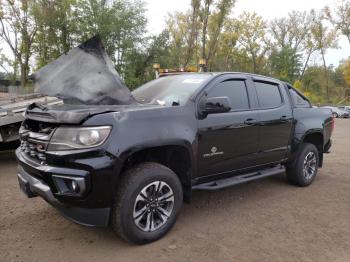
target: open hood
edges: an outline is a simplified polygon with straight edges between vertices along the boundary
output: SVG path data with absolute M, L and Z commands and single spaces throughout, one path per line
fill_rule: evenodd
M 124 85 L 120 77 L 106 53 L 99 36 L 97 36 L 90 39 L 42 68 L 32 76 L 36 91 L 46 95 L 58 97 L 64 100 L 65 103 L 74 104 L 103 105 L 127 105 L 137 103 L 131 94 L 129 89 Z

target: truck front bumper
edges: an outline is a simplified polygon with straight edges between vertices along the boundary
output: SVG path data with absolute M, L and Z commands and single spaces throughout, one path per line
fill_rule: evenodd
M 66 203 L 63 203 L 56 198 L 50 187 L 46 182 L 39 178 L 32 175 L 25 170 L 21 165 L 25 160 L 19 151 L 16 151 L 17 159 L 19 161 L 18 172 L 17 176 L 20 188 L 28 198 L 39 196 L 41 197 L 50 204 L 58 210 L 59 210 L 62 215 L 68 219 L 82 225 L 89 226 L 108 226 L 109 222 L 110 212 L 110 208 L 90 208 L 84 207 L 72 206 Z M 51 168 L 47 166 L 48 170 Z

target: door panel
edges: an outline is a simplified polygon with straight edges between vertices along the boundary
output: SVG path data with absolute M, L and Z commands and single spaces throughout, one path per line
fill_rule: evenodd
M 258 110 L 258 113 L 260 121 L 260 128 L 259 132 L 260 136 L 259 141 L 259 153 L 257 159 L 257 164 L 261 165 L 273 162 L 277 162 L 283 159 L 287 156 L 289 142 L 292 129 L 293 119 L 291 107 L 285 88 L 277 84 L 264 82 L 255 81 L 258 99 L 260 107 L 273 107 L 271 108 L 262 108 Z
M 248 167 L 255 165 L 258 148 L 259 126 L 253 123 L 249 123 L 245 124 L 246 120 L 257 119 L 258 116 L 256 112 L 252 111 L 248 111 L 246 112 L 232 112 L 224 114 L 210 115 L 205 119 L 199 121 L 198 147 L 199 167 L 199 176 L 206 176 L 235 170 Z
M 229 77 L 219 81 L 207 90 L 207 95 L 202 98 L 227 96 L 230 100 L 232 109 L 230 112 L 218 114 L 211 114 L 202 119 L 198 119 L 198 176 L 203 177 L 232 171 L 244 168 L 249 167 L 255 164 L 258 148 L 259 129 L 258 122 L 259 122 L 258 115 L 256 111 L 251 110 L 252 106 L 256 106 L 256 102 L 255 97 L 250 97 L 253 91 L 252 86 L 247 84 L 247 79 L 235 79 Z
M 263 164 L 280 161 L 280 160 L 284 159 L 287 155 L 292 125 L 292 118 L 290 114 L 281 108 L 277 109 L 259 111 L 260 125 L 259 153 L 258 155 L 257 164 Z

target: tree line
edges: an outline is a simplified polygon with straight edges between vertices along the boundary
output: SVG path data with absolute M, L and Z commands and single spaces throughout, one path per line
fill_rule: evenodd
M 164 30 L 159 34 L 146 33 L 147 22 L 145 1 L 139 0 L 0 0 L 0 68 L 5 72 L 4 77 L 15 80 L 20 79 L 22 86 L 26 86 L 30 74 L 80 43 L 97 34 L 102 37 L 106 50 L 128 87 L 134 88 L 154 78 L 153 64 L 158 63 L 164 68 L 175 68 L 198 67 L 198 63 L 203 63 L 208 71 L 242 71 L 272 76 L 291 83 L 301 90 L 316 103 L 336 103 L 348 94 L 347 88 L 350 84 L 350 61 L 344 60 L 338 67 L 329 66 L 326 60 L 326 55 L 330 48 L 338 48 L 338 37 L 345 36 L 350 41 L 350 2 L 345 0 L 332 7 L 325 7 L 319 10 L 302 11 L 292 11 L 285 17 L 276 18 L 268 21 L 256 13 L 244 12 L 237 17 L 232 15 L 235 10 L 235 0 L 192 0 L 187 11 L 169 13 Z M 11 50 L 11 55 L 5 54 L 1 49 L 2 45 L 7 45 L 7 50 Z M 322 63 L 314 63 L 313 59 L 319 59 Z

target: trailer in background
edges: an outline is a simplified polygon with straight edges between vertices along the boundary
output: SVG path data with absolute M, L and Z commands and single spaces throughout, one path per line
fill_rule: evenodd
M 63 103 L 60 99 L 53 97 L 44 96 L 40 94 L 31 94 L 29 95 L 17 96 L 17 97 L 0 100 L 0 150 L 4 150 L 9 149 L 17 145 L 19 140 L 19 129 L 21 124 L 24 119 L 24 113 L 28 105 L 35 103 L 40 103 L 46 105 L 51 105 Z

